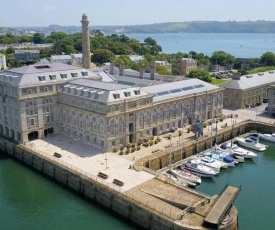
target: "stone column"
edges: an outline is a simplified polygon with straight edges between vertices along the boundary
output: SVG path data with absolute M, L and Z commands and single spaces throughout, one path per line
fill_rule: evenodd
M 82 22 L 81 20 L 82 26 L 82 49 L 83 67 L 86 69 L 90 69 L 91 58 L 90 55 L 90 45 L 89 28 L 89 23 L 88 18 L 86 14 L 83 14 L 82 17 Z

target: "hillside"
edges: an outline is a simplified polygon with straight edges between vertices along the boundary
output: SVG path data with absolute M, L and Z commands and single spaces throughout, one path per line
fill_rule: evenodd
M 90 30 L 100 30 L 107 34 L 112 34 L 114 33 L 119 34 L 126 33 L 124 34 L 137 33 L 275 33 L 275 21 L 239 21 L 241 22 L 233 21 L 222 22 L 216 21 L 196 21 L 192 22 L 171 22 L 161 23 L 142 25 L 137 25 L 125 26 L 121 25 L 115 26 L 95 26 L 91 25 Z M 81 32 L 81 26 L 66 26 L 53 25 L 46 27 L 13 27 L 13 29 L 24 31 L 34 31 L 42 33 L 49 35 L 53 31 L 63 31 L 69 34 L 72 33 Z

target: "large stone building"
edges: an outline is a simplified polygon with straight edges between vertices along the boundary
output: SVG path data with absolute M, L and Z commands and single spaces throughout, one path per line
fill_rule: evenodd
M 40 52 L 37 50 L 15 50 L 15 57 L 17 60 L 24 61 L 35 60 L 40 59 Z
M 197 61 L 192 58 L 181 58 L 177 60 L 177 65 L 180 71 L 181 76 L 182 75 L 185 75 L 189 73 L 192 69 L 193 70 L 197 69 Z
M 77 68 L 69 65 L 57 64 L 50 64 L 46 65 L 36 65 L 21 67 L 0 72 L 0 132 L 19 142 L 25 142 L 34 137 L 39 138 L 43 138 L 48 131 L 53 131 L 53 129 L 58 124 L 57 103 L 57 97 L 59 89 L 70 80 L 77 78 L 86 78 L 101 79 L 100 75 L 92 73 L 92 72 L 82 68 Z
M 93 72 L 85 69 L 63 64 L 49 64 L 28 66 L 0 72 L 0 98 L 3 102 L 0 107 L 0 132 L 19 142 L 26 142 L 34 138 L 42 138 L 50 132 L 61 133 L 95 146 L 106 148 L 123 145 L 131 142 L 135 142 L 141 138 L 158 135 L 173 128 L 182 127 L 191 123 L 197 119 L 203 121 L 222 114 L 223 96 L 222 90 L 218 87 L 196 79 L 187 79 L 175 82 L 160 82 L 152 85 L 144 79 L 137 79 L 145 82 L 143 87 L 118 84 L 116 79 L 103 71 Z M 137 78 L 129 77 L 130 81 Z
M 254 74 L 241 76 L 235 73 L 231 80 L 221 85 L 225 89 L 224 94 L 224 99 L 223 103 L 225 107 L 240 108 L 244 108 L 252 106 L 256 104 L 262 103 L 263 99 L 268 97 L 268 92 L 271 84 L 275 84 L 275 73 L 272 69 L 272 71 L 263 72 Z

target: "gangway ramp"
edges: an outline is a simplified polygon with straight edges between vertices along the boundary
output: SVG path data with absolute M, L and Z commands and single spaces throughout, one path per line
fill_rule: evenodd
M 234 187 L 230 186 L 227 186 L 227 187 L 219 197 L 216 202 L 213 206 L 209 212 L 206 216 L 204 220 L 206 225 L 216 226 L 217 227 L 221 222 L 232 206 L 241 189 L 239 188 Z

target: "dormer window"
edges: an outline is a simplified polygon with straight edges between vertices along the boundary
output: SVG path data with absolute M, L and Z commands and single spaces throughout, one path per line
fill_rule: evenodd
M 114 99 L 119 99 L 120 98 L 120 94 L 118 93 L 114 93 L 116 94 L 113 94 Z
M 73 77 L 77 77 L 79 75 L 76 73 L 71 73 L 72 78 Z
M 56 75 L 49 75 L 50 80 L 56 80 Z
M 63 79 L 67 78 L 67 74 L 60 74 L 61 78 Z
M 83 71 L 81 72 L 82 76 L 88 76 L 88 72 L 84 71 L 86 72 Z
M 131 96 L 131 93 L 129 92 L 124 92 L 125 97 L 127 97 Z
M 136 95 L 140 95 L 140 90 L 134 90 L 134 94 Z
M 38 76 L 39 81 L 45 81 L 46 80 L 45 76 Z

